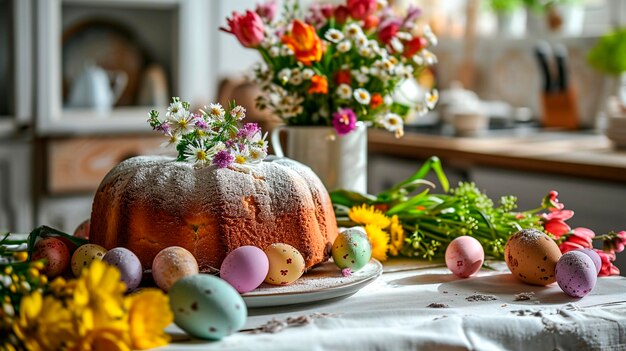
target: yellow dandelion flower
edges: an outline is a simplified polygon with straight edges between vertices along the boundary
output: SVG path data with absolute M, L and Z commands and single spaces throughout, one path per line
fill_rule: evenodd
M 90 310 L 93 314 L 93 327 L 97 328 L 108 324 L 112 321 L 118 320 L 124 315 L 123 304 L 124 298 L 125 284 L 120 281 L 120 272 L 114 267 L 110 266 L 103 262 L 96 260 L 88 268 L 82 272 L 81 276 L 77 279 L 72 302 L 74 306 L 74 310 L 81 315 L 82 311 Z M 89 321 L 89 318 L 83 318 L 83 321 Z M 91 329 L 87 327 L 82 330 L 84 331 Z
M 384 231 L 379 227 L 373 224 L 365 225 L 365 230 L 372 247 L 372 257 L 380 261 L 385 261 L 387 258 L 387 251 L 388 247 L 389 237 L 388 233 Z
M 360 206 L 355 206 L 350 209 L 348 215 L 350 219 L 354 222 L 358 224 L 365 225 L 373 225 L 381 229 L 387 228 L 390 224 L 390 219 L 386 216 L 380 211 L 373 206 L 368 206 L 364 204 Z
M 391 218 L 391 222 L 389 230 L 390 234 L 389 251 L 390 255 L 397 256 L 402 248 L 405 242 L 405 234 L 402 226 L 397 216 L 395 215 Z
M 68 350 L 75 351 L 131 351 L 131 348 L 127 340 L 126 330 L 115 328 L 99 328 L 90 331 L 83 337 L 72 347 Z
M 138 349 L 147 349 L 165 345 L 169 343 L 170 337 L 163 331 L 167 326 L 173 322 L 173 315 L 169 306 L 169 299 L 161 290 L 155 289 L 145 289 L 126 298 L 126 302 L 128 313 L 128 321 L 130 328 L 130 337 L 133 348 Z
M 22 341 L 26 349 L 31 350 L 58 350 L 63 348 L 63 342 L 67 340 L 71 340 L 75 337 L 71 317 L 69 310 L 64 307 L 61 301 L 57 300 L 50 296 L 44 298 L 38 290 L 22 298 L 20 305 L 20 315 L 13 325 L 13 330 L 18 339 Z

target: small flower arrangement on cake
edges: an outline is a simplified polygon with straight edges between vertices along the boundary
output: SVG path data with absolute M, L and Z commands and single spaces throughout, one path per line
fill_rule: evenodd
M 232 17 L 227 19 L 228 27 L 223 30 L 234 35 L 243 46 L 258 50 L 264 62 L 255 69 L 255 76 L 264 93 L 256 102 L 259 107 L 269 109 L 289 125 L 322 125 L 333 126 L 339 135 L 350 133 L 360 121 L 389 130 L 399 137 L 403 135 L 404 118 L 409 111 L 409 107 L 394 100 L 393 96 L 400 84 L 406 80 L 417 76 L 425 68 L 436 63 L 436 56 L 428 49 L 438 41 L 428 26 L 418 28 L 415 22 L 421 11 L 412 7 L 404 17 L 396 16 L 384 0 L 347 0 L 346 5 L 313 5 L 302 17 L 296 2 L 287 3 L 280 19 L 276 19 L 276 1 L 270 1 L 257 7 L 255 12 L 248 10 L 245 14 L 233 13 Z M 416 102 L 418 113 L 424 113 L 433 108 L 438 98 L 437 90 L 425 93 L 423 101 Z
M 164 119 L 160 118 L 158 111 L 152 110 L 149 114 L 149 123 L 153 129 L 162 133 L 169 139 L 163 146 L 173 146 L 178 152 L 178 161 L 187 161 L 199 166 L 213 165 L 222 168 L 228 167 L 234 164 L 252 164 L 260 162 L 267 156 L 268 144 L 266 140 L 267 133 L 263 135 L 257 123 L 241 123 L 247 113 L 244 107 L 236 105 L 233 101 L 228 112 L 218 103 L 213 103 L 196 113 L 191 112 L 189 102 L 182 101 L 177 97 L 173 97 Z

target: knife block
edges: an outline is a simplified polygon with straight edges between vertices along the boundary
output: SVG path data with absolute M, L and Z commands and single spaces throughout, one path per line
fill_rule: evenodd
M 545 93 L 542 95 L 543 113 L 542 123 L 543 127 L 552 128 L 577 129 L 580 128 L 578 111 L 576 101 L 576 94 L 574 89 L 570 87 L 570 88 L 564 91 Z

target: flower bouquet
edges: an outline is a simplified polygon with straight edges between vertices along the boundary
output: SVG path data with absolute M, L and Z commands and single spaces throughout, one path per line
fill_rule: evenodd
M 340 226 L 363 226 L 372 245 L 372 256 L 383 261 L 389 256 L 401 255 L 428 259 L 442 258 L 449 243 L 455 238 L 465 235 L 474 237 L 481 243 L 487 256 L 496 259 L 504 259 L 504 249 L 509 236 L 522 229 L 537 229 L 550 235 L 559 246 L 562 253 L 581 248 L 592 249 L 594 239 L 602 245 L 602 250 L 595 249 L 602 261 L 600 275 L 619 275 L 619 269 L 613 265 L 617 253 L 623 251 L 626 244 L 626 231 L 612 232 L 598 236 L 589 228 L 572 228 L 564 222 L 575 214 L 572 210 L 564 210 L 564 205 L 558 201 L 558 193 L 554 190 L 544 197 L 539 208 L 522 211 L 517 209 L 517 198 L 513 196 L 502 197 L 497 205 L 473 183 L 462 182 L 455 188 L 450 188 L 439 159 L 433 156 L 412 176 L 389 189 L 376 195 L 363 194 L 344 190 L 332 191 L 331 197 Z M 431 170 L 435 172 L 444 193 L 431 193 L 429 187 L 435 188 L 435 184 L 424 179 Z
M 371 125 L 385 128 L 399 137 L 403 135 L 404 118 L 409 111 L 409 107 L 394 100 L 394 94 L 403 82 L 419 75 L 422 70 L 436 62 L 436 56 L 428 49 L 438 42 L 428 26 L 419 28 L 414 24 L 421 11 L 411 7 L 405 16 L 399 17 L 381 0 L 348 0 L 345 5 L 316 4 L 302 14 L 296 2 L 287 2 L 281 17 L 276 16 L 276 4 L 274 0 L 258 6 L 254 12 L 249 10 L 243 14 L 233 13 L 232 17 L 227 19 L 228 27 L 221 29 L 234 35 L 243 46 L 258 50 L 264 62 L 255 69 L 255 77 L 264 94 L 257 99 L 258 107 L 270 109 L 288 125 L 319 126 L 333 126 L 338 135 L 345 135 L 354 130 L 358 120 Z M 424 113 L 433 108 L 438 98 L 437 90 L 424 94 L 423 100 L 415 102 L 418 113 Z

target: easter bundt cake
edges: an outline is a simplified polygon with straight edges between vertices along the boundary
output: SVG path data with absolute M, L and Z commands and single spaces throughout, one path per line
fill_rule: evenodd
M 331 246 L 337 234 L 336 220 L 328 193 L 319 179 L 308 167 L 289 159 L 269 158 L 262 162 L 244 167 L 219 168 L 212 166 L 199 168 L 190 163 L 175 161 L 172 157 L 142 156 L 126 160 L 111 170 L 101 183 L 94 198 L 91 217 L 91 241 L 108 249 L 119 246 L 127 247 L 138 256 L 145 269 L 149 268 L 158 251 L 170 246 L 181 246 L 194 253 L 201 270 L 219 266 L 229 252 L 242 245 L 251 245 L 263 248 L 278 242 L 290 244 L 298 249 L 304 257 L 307 269 L 329 258 Z

